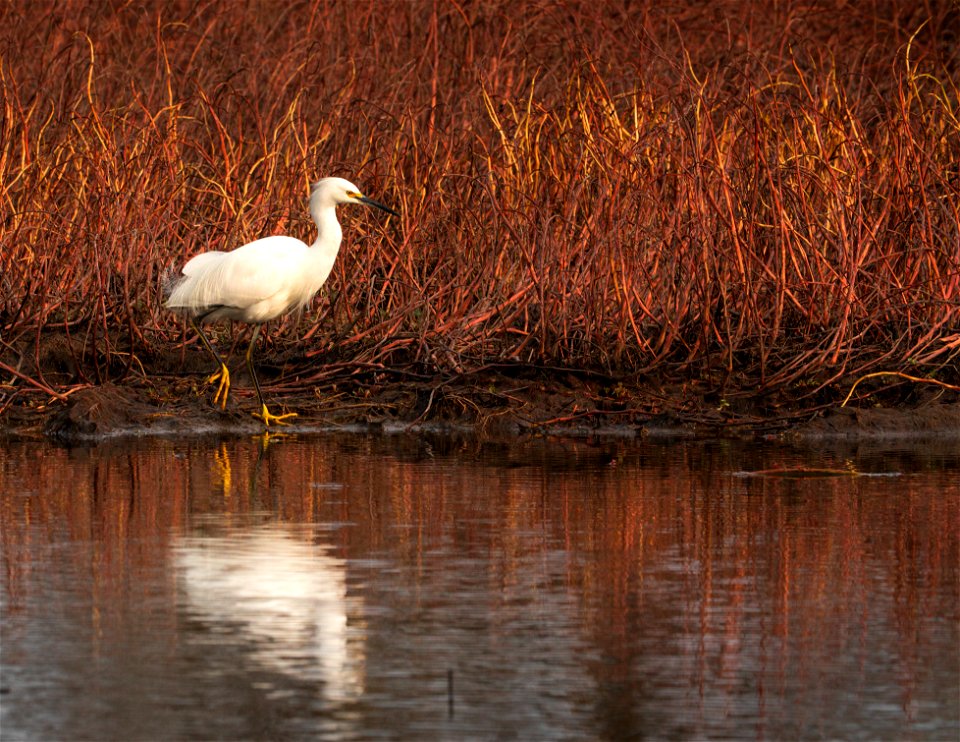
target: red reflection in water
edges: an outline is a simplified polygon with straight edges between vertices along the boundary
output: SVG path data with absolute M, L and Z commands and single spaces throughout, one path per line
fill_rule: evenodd
M 62 542 L 90 542 L 89 559 L 42 579 L 56 582 L 88 577 L 94 639 L 117 629 L 145 599 L 167 607 L 156 621 L 177 642 L 176 573 L 170 567 L 171 540 L 209 514 L 235 518 L 266 511 L 279 523 L 351 523 L 326 535 L 329 556 L 349 562 L 373 556 L 407 568 L 402 578 L 418 591 L 444 569 L 445 559 L 465 560 L 485 578 L 484 612 L 511 615 L 513 600 L 542 611 L 561 611 L 595 653 L 583 661 L 598 687 L 595 731 L 603 737 L 656 729 L 655 711 L 676 701 L 689 707 L 689 719 L 670 728 L 681 736 L 710 732 L 713 718 L 730 719 L 730 727 L 757 736 L 832 734 L 829 719 L 848 713 L 833 684 L 838 676 L 854 678 L 853 688 L 869 687 L 879 673 L 899 689 L 899 706 L 907 723 L 917 716 L 917 693 L 929 695 L 927 665 L 947 632 L 957 646 L 960 493 L 956 471 L 931 470 L 897 477 L 741 478 L 734 471 L 770 467 L 769 456 L 738 447 L 553 444 L 513 444 L 500 448 L 469 443 L 438 453 L 422 440 L 352 439 L 270 443 L 240 440 L 211 445 L 165 441 L 70 451 L 32 445 L 10 446 L 0 469 L 0 531 L 5 574 L 6 612 L 25 611 L 39 552 Z M 947 658 L 947 680 L 958 675 Z M 794 719 L 792 705 L 808 709 Z

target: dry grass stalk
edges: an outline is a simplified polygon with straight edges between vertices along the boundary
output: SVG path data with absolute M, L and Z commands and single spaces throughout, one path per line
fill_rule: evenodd
M 285 322 L 276 344 L 307 343 L 288 368 L 305 385 L 316 379 L 319 359 L 457 373 L 496 362 L 591 368 L 622 375 L 657 370 L 677 378 L 718 374 L 769 390 L 828 383 L 884 365 L 957 379 L 957 328 L 960 323 L 960 142 L 956 49 L 948 37 L 957 15 L 949 3 L 929 4 L 926 15 L 880 0 L 858 4 L 857 16 L 837 2 L 783 3 L 760 20 L 743 21 L 739 3 L 688 2 L 667 15 L 652 1 L 619 13 L 603 3 L 545 1 L 519 19 L 508 4 L 396 3 L 381 7 L 315 3 L 182 6 L 146 1 L 114 11 L 99 3 L 78 0 L 42 6 L 18 1 L 0 12 L 0 202 L 4 207 L 0 243 L 0 356 L 18 373 L 4 378 L 23 392 L 122 378 L 181 341 L 181 327 L 161 309 L 161 275 L 198 250 L 229 248 L 264 234 L 309 232 L 302 203 L 311 177 L 346 174 L 404 212 L 401 228 L 386 234 L 367 220 L 350 219 L 347 245 L 331 282 L 332 309 Z M 71 373 L 48 367 L 41 347 L 50 332 L 70 338 Z

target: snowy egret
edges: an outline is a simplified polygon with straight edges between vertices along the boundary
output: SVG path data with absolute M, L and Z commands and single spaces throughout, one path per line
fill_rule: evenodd
M 219 382 L 213 402 L 225 409 L 230 387 L 230 376 L 228 368 L 201 328 L 202 323 L 229 318 L 255 326 L 246 355 L 247 367 L 254 382 L 260 405 L 260 412 L 253 414 L 268 426 L 273 423 L 282 424 L 297 413 L 274 415 L 268 411 L 252 361 L 253 349 L 262 324 L 308 303 L 324 284 L 331 271 L 341 245 L 342 231 L 336 215 L 337 204 L 363 203 L 399 217 L 398 212 L 363 195 L 355 185 L 342 178 L 324 178 L 313 185 L 309 203 L 310 212 L 319 232 L 310 246 L 296 238 L 278 235 L 259 239 L 228 252 L 210 251 L 198 254 L 187 262 L 180 275 L 168 283 L 166 307 L 188 318 L 206 348 L 220 366 L 207 383 Z

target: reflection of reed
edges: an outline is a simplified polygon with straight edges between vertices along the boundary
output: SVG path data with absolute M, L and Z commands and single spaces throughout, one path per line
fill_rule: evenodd
M 482 571 L 491 606 L 520 588 L 552 606 L 559 590 L 589 643 L 609 659 L 597 675 L 619 684 L 620 696 L 609 698 L 609 714 L 632 713 L 626 706 L 650 691 L 639 678 L 689 678 L 695 691 L 725 689 L 727 699 L 749 687 L 758 704 L 785 697 L 794 678 L 816 677 L 832 654 L 850 662 L 850 673 L 872 674 L 877 635 L 908 706 L 935 637 L 934 624 L 957 620 L 960 500 L 954 464 L 942 456 L 917 477 L 799 480 L 732 477 L 732 472 L 781 466 L 837 467 L 841 459 L 728 445 L 702 446 L 547 444 L 439 444 L 426 454 L 420 441 L 357 438 L 278 441 L 265 449 L 246 440 L 225 441 L 216 449 L 198 443 L 144 442 L 131 447 L 71 452 L 44 447 L 40 466 L 35 447 L 11 445 L 0 469 L 0 529 L 7 596 L 13 609 L 29 584 L 32 553 L 65 539 L 93 541 L 96 555 L 76 569 L 93 575 L 97 608 L 106 628 L 115 599 L 138 585 L 138 574 L 164 570 L 172 553 L 179 567 L 185 609 L 201 621 L 228 621 L 251 638 L 251 656 L 282 671 L 278 658 L 260 653 L 260 638 L 274 632 L 289 644 L 309 648 L 310 630 L 327 631 L 337 649 L 313 645 L 319 671 L 333 679 L 354 660 L 343 658 L 343 585 L 351 560 L 373 556 L 407 568 L 419 591 L 452 554 Z M 280 524 L 253 535 L 245 545 L 231 534 L 171 540 L 173 532 L 192 534 L 197 515 L 244 515 L 266 511 L 276 523 L 351 523 L 324 536 L 330 546 L 317 547 Z M 271 552 L 294 568 L 276 603 L 291 619 L 259 618 L 247 586 L 257 585 L 270 596 Z M 551 564 L 547 580 L 530 579 L 529 569 L 539 561 Z M 347 678 L 327 681 L 347 693 L 364 680 Z M 307 594 L 318 596 L 311 608 L 286 599 Z M 215 590 L 238 605 L 218 611 Z M 860 471 L 875 470 L 882 459 L 871 453 L 872 466 L 854 461 Z M 178 593 L 171 577 L 169 602 L 174 606 Z
M 193 535 L 177 538 L 172 545 L 172 553 L 183 595 L 182 609 L 190 619 L 212 625 L 219 641 L 243 643 L 246 654 L 263 669 L 322 682 L 324 695 L 331 700 L 346 700 L 358 697 L 362 691 L 362 642 L 350 641 L 345 563 L 329 555 L 329 549 L 297 536 L 293 529 L 277 524 L 238 529 L 222 535 Z M 354 621 L 360 615 L 357 600 L 351 602 Z

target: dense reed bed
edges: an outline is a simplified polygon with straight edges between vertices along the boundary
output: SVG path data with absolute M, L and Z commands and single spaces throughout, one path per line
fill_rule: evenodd
M 678 381 L 709 378 L 719 387 L 809 394 L 875 370 L 900 370 L 957 383 L 960 352 L 960 113 L 958 89 L 960 11 L 953 2 L 725 2 L 382 2 L 107 2 L 66 0 L 50 3 L 17 1 L 0 6 L 0 375 L 4 407 L 18 397 L 62 395 L 78 385 L 124 380 L 165 369 L 164 357 L 194 351 L 195 339 L 162 306 L 162 275 L 202 249 L 228 249 L 268 233 L 314 236 L 305 204 L 311 179 L 343 174 L 403 213 L 399 220 L 345 212 L 345 246 L 321 300 L 272 330 L 266 354 L 285 360 L 274 391 L 304 389 L 351 370 L 385 368 L 446 375 L 515 364 L 587 369 L 624 381 L 652 374 Z

